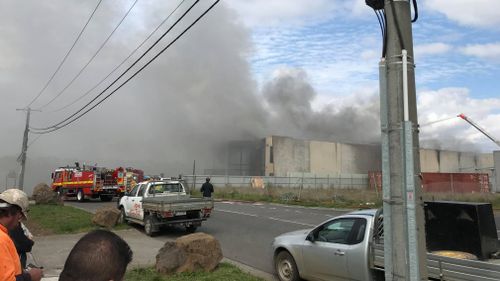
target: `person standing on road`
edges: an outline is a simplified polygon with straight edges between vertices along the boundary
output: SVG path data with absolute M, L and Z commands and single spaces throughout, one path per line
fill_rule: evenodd
M 21 219 L 26 219 L 29 205 L 29 201 L 27 196 L 23 191 L 16 189 L 9 189 L 0 194 L 0 280 L 5 281 L 40 281 L 43 275 L 43 270 L 36 268 L 32 268 L 28 271 L 22 270 L 20 259 L 14 243 L 8 233 L 8 231 L 17 228 Z
M 210 182 L 210 178 L 208 177 L 207 176 L 206 181 L 201 187 L 200 191 L 203 195 L 203 197 L 209 198 L 211 197 L 213 192 L 214 192 L 214 188 L 212 184 Z

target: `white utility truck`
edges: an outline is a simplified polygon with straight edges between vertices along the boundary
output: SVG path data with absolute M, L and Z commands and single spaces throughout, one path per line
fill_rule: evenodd
M 153 180 L 139 183 L 133 190 L 125 194 L 118 203 L 118 207 L 121 212 L 120 222 L 131 222 L 143 225 L 147 235 L 151 236 L 160 230 L 160 226 L 168 226 L 175 225 L 184 226 L 188 232 L 193 232 L 209 217 L 214 207 L 213 199 L 209 198 L 192 198 L 187 194 L 183 182 L 176 180 Z

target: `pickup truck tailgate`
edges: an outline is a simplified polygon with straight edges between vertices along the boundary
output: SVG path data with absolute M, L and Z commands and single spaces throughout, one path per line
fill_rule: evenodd
M 154 197 L 144 198 L 142 204 L 144 210 L 150 210 L 163 212 L 172 211 L 181 211 L 200 210 L 208 208 L 211 209 L 214 207 L 214 203 L 213 199 L 197 198 L 182 197 L 172 196 L 165 196 L 161 197 Z

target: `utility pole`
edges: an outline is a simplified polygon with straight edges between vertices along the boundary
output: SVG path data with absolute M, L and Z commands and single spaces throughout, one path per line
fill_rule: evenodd
M 21 153 L 18 159 L 21 163 L 21 171 L 19 177 L 19 189 L 23 191 L 24 183 L 24 177 L 26 160 L 26 156 L 28 144 L 29 126 L 30 119 L 30 115 L 31 111 L 40 111 L 38 110 L 34 110 L 28 107 L 27 108 L 21 109 L 15 109 L 18 111 L 26 111 L 27 113 L 25 129 L 23 137 L 23 141 Z
M 382 145 L 384 230 L 385 262 L 385 281 L 414 281 L 427 280 L 425 232 L 422 193 L 420 174 L 419 143 L 418 132 L 414 64 L 410 0 L 384 0 L 384 7 L 386 18 L 386 54 L 380 64 Z

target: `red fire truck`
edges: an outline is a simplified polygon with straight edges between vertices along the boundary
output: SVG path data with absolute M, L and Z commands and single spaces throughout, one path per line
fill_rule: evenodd
M 59 193 L 62 197 L 76 197 L 78 201 L 82 201 L 88 198 L 99 198 L 103 201 L 111 201 L 114 196 L 122 196 L 132 185 L 143 180 L 144 171 L 136 169 L 119 167 L 115 169 L 109 169 L 101 167 L 83 165 L 81 168 L 78 162 L 73 166 L 60 167 L 52 173 L 52 190 Z

